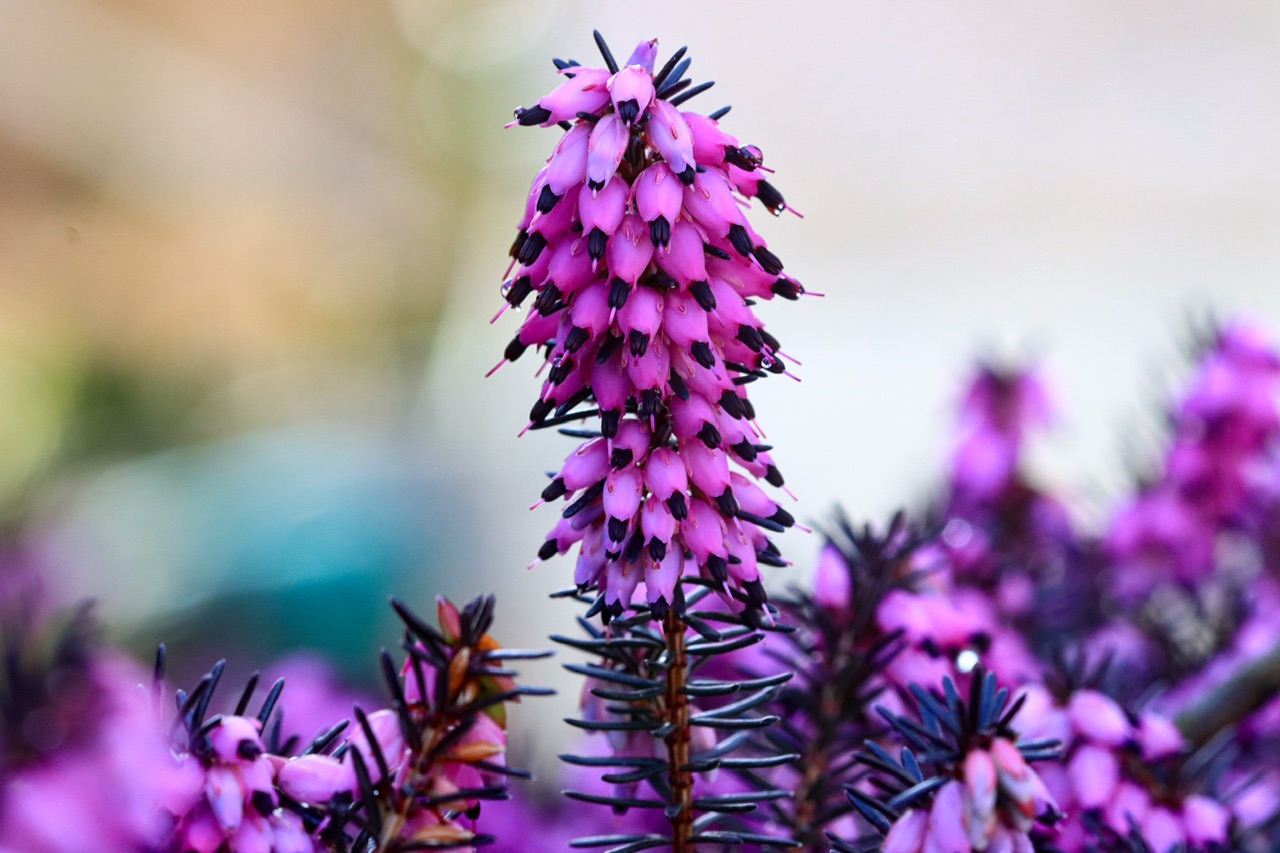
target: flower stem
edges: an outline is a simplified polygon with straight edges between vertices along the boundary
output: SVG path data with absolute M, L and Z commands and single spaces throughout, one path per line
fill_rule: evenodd
M 1243 666 L 1225 682 L 1207 694 L 1198 702 L 1177 716 L 1175 722 L 1187 740 L 1197 746 L 1207 742 L 1220 731 L 1238 722 L 1261 707 L 1280 692 L 1280 643 L 1259 657 Z
M 690 707 L 685 688 L 687 677 L 687 660 L 685 644 L 686 627 L 683 619 L 673 608 L 668 611 L 664 620 L 664 629 L 668 661 L 666 687 L 666 712 L 674 730 L 665 738 L 669 768 L 669 776 L 673 805 L 679 805 L 679 811 L 671 816 L 673 853 L 689 853 L 694 849 L 691 839 L 693 827 L 693 778 L 689 769 L 690 751 Z

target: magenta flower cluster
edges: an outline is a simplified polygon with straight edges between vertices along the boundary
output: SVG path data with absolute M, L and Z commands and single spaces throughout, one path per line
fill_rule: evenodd
M 679 578 L 702 576 L 753 610 L 766 601 L 758 565 L 781 562 L 768 534 L 793 524 L 792 516 L 756 484 L 759 479 L 780 488 L 784 480 L 763 441 L 746 388 L 752 380 L 786 371 L 785 355 L 751 308 L 755 300 L 805 293 L 749 222 L 742 205 L 754 197 L 775 213 L 786 205 L 764 175 L 761 152 L 724 131 L 716 118 L 678 108 L 707 84 L 690 88 L 683 48 L 655 73 L 656 41 L 642 42 L 620 68 L 600 41 L 608 68 L 558 62 L 564 82 L 532 106 L 516 110 L 516 125 L 560 126 L 565 131 L 532 185 L 512 253 L 515 267 L 503 287 L 507 303 L 517 307 L 532 296 L 532 308 L 505 355 L 511 361 L 532 345 L 544 349 L 546 377 L 530 416 L 530 428 L 594 417 L 599 433 L 574 450 L 541 498 L 568 503 L 538 556 L 544 559 L 580 545 L 574 583 L 603 593 L 607 617 L 619 616 L 641 588 L 656 617 L 680 603 Z
M 141 668 L 88 642 L 88 617 L 79 613 L 67 627 L 11 624 L 4 651 L 6 691 L 0 691 L 4 754 L 0 769 L 0 850 L 48 853 L 159 853 L 306 853 L 471 848 L 492 839 L 481 831 L 483 805 L 506 796 L 506 761 L 506 703 L 538 690 L 517 687 L 500 659 L 544 654 L 502 650 L 487 632 L 493 599 L 479 599 L 461 611 L 441 598 L 438 631 L 397 605 L 406 622 L 407 661 L 398 672 L 384 652 L 382 670 L 392 694 L 391 706 L 366 713 L 320 685 L 297 684 L 316 706 L 294 709 L 298 716 L 327 715 L 331 723 L 307 742 L 281 735 L 289 705 L 281 678 L 258 699 L 258 676 L 252 677 L 234 704 L 225 706 L 215 694 L 225 669 L 221 662 L 189 693 L 179 690 L 170 697 L 161 677 L 163 654 L 150 689 Z M 47 644 L 57 649 L 52 658 L 42 660 L 31 651 Z

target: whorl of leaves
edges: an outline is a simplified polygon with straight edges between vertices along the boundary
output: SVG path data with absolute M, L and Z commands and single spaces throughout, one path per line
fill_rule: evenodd
M 839 509 L 833 523 L 825 532 L 829 546 L 838 549 L 841 564 L 848 574 L 848 601 L 834 610 L 823 604 L 811 593 L 793 588 L 777 601 L 781 619 L 796 630 L 778 635 L 784 641 L 766 654 L 796 675 L 767 706 L 781 722 L 753 736 L 751 748 L 760 754 L 791 755 L 788 766 L 795 784 L 795 797 L 762 803 L 761 817 L 789 829 L 793 837 L 811 851 L 828 849 L 824 829 L 854 809 L 843 791 L 860 770 L 853 758 L 867 737 L 884 728 L 870 711 L 884 684 L 875 678 L 900 648 L 899 634 L 880 631 L 875 611 L 889 590 L 911 585 L 915 577 L 910 560 L 922 541 L 901 512 L 894 515 L 884 532 L 877 534 L 869 524 L 857 530 Z M 771 772 L 746 769 L 738 773 L 759 789 L 772 788 Z
M 405 756 L 385 756 L 365 711 L 357 706 L 353 714 L 371 754 L 367 756 L 338 739 L 350 726 L 345 719 L 318 735 L 300 754 L 326 754 L 351 761 L 359 785 L 355 796 L 342 792 L 323 805 L 297 803 L 277 788 L 281 807 L 298 813 L 306 827 L 335 853 L 395 853 L 399 851 L 471 848 L 493 842 L 494 837 L 472 832 L 452 821 L 462 816 L 477 817 L 479 806 L 467 809 L 467 801 L 503 800 L 509 796 L 507 778 L 530 778 L 527 772 L 480 758 L 470 759 L 452 751 L 485 713 L 504 725 L 504 704 L 526 695 L 547 695 L 555 691 L 515 685 L 515 672 L 503 667 L 504 661 L 545 657 L 551 652 L 501 648 L 487 633 L 493 621 L 494 596 L 482 596 L 472 601 L 460 612 L 446 599 L 439 599 L 440 629 L 432 627 L 401 602 L 392 600 L 392 606 L 405 626 L 400 647 L 409 657 L 402 676 L 386 648 L 380 653 L 380 668 L 406 748 Z M 190 694 L 176 691 L 179 716 L 175 723 L 187 732 L 193 755 L 208 754 L 208 735 L 219 719 L 206 715 L 226 662 L 219 662 Z M 284 686 L 283 678 L 273 685 L 256 716 L 262 724 L 268 753 L 290 756 L 298 746 L 294 739 L 280 743 L 280 718 L 270 721 Z M 445 762 L 470 764 L 500 782 L 439 794 L 434 784 Z M 406 839 L 399 833 L 409 815 L 428 810 L 439 820 L 439 826 Z M 257 675 L 251 677 L 234 710 L 236 716 L 246 712 L 257 684 Z M 163 674 L 163 646 L 157 658 L 157 676 Z
M 1054 739 L 1020 740 L 1011 723 L 1023 705 L 1021 696 L 1010 704 L 1008 688 L 998 687 L 995 675 L 978 666 L 971 676 L 967 698 L 962 697 L 953 679 L 943 678 L 943 692 L 928 691 L 915 684 L 910 687 L 918 705 L 919 718 L 891 713 L 882 707 L 876 708 L 896 736 L 907 744 L 897 760 L 877 742 L 868 740 L 854 759 L 869 772 L 865 777 L 876 793 L 851 785 L 846 788 L 847 796 L 861 817 L 876 831 L 851 842 L 831 836 L 832 849 L 846 853 L 866 853 L 876 850 L 894 822 L 908 809 L 922 807 L 942 785 L 963 776 L 960 768 L 969 750 L 987 748 L 996 737 L 1012 742 L 1027 763 L 1060 757 L 1061 743 Z
M 699 774 L 722 768 L 743 771 L 759 771 L 795 759 L 791 754 L 736 755 L 748 742 L 753 733 L 778 723 L 777 716 L 761 714 L 791 677 L 789 672 L 753 679 L 727 679 L 693 676 L 716 657 L 751 647 L 765 637 L 752 610 L 740 615 L 717 609 L 698 609 L 711 590 L 699 579 L 685 578 L 682 583 L 693 591 L 679 596 L 683 622 L 690 630 L 683 647 L 690 677 L 679 692 L 687 706 L 689 726 L 711 730 L 719 740 L 712 748 L 691 752 L 687 765 L 675 769 L 677 774 Z M 572 598 L 591 607 L 578 621 L 586 637 L 551 636 L 553 641 L 598 656 L 594 663 L 564 665 L 567 670 L 591 680 L 590 697 L 603 703 L 606 719 L 567 719 L 572 726 L 594 733 L 629 732 L 660 743 L 675 730 L 666 673 L 670 663 L 668 644 L 646 605 L 637 605 L 610 622 L 607 633 L 589 621 L 601 608 L 600 602 L 573 589 L 552 596 Z M 669 821 L 683 809 L 670 783 L 674 772 L 657 747 L 649 755 L 560 755 L 563 762 L 602 770 L 602 781 L 618 787 L 612 795 L 568 790 L 568 798 L 611 807 L 618 815 L 633 809 L 661 811 Z M 789 791 L 776 788 L 744 793 L 695 793 L 692 843 L 794 847 L 793 841 L 760 832 L 741 819 L 762 804 L 791 796 Z M 656 830 L 579 838 L 572 843 L 575 848 L 607 848 L 605 853 L 626 853 L 670 846 L 670 834 Z M 698 703 L 717 703 L 702 711 Z

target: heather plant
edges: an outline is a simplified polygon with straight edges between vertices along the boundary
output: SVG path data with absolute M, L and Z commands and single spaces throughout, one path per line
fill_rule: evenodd
M 735 732 L 768 725 L 772 717 L 746 715 L 775 696 L 781 679 L 696 679 L 691 675 L 714 656 L 735 652 L 762 639 L 759 626 L 770 621 L 761 565 L 785 565 L 769 535 L 794 525 L 794 518 L 756 483 L 782 487 L 783 478 L 762 439 L 747 392 L 751 382 L 788 371 L 786 355 L 752 310 L 756 301 L 805 293 L 750 223 L 739 200 L 754 198 L 776 214 L 786 205 L 763 173 L 763 154 L 719 127 L 726 110 L 704 115 L 678 108 L 712 84 L 692 85 L 683 47 L 656 71 L 657 42 L 641 42 L 621 67 L 597 32 L 604 68 L 556 60 L 564 82 L 532 106 L 518 109 L 513 125 L 559 127 L 563 135 L 533 183 L 512 251 L 513 269 L 503 287 L 508 304 L 518 307 L 532 295 L 533 306 L 505 357 L 514 361 L 531 345 L 540 349 L 548 373 L 526 429 L 581 423 L 567 432 L 583 440 L 542 494 L 542 501 L 567 503 L 538 556 L 544 559 L 578 546 L 574 583 L 578 593 L 591 593 L 587 616 L 599 615 L 607 630 L 571 644 L 604 655 L 591 670 L 583 728 L 626 734 L 617 760 L 631 771 L 605 775 L 629 784 L 644 780 L 654 796 L 571 794 L 620 808 L 656 808 L 667 816 L 671 849 L 684 852 L 700 844 L 766 840 L 726 828 L 749 802 L 734 794 L 700 793 L 694 777 L 731 759 L 744 771 L 772 761 L 772 756 L 725 758 Z M 620 834 L 595 841 L 633 850 L 667 843 L 665 834 Z M 691 611 L 688 589 L 719 596 L 720 610 Z M 699 709 L 700 698 L 740 692 L 735 702 Z M 781 797 L 785 791 L 769 790 L 755 799 Z

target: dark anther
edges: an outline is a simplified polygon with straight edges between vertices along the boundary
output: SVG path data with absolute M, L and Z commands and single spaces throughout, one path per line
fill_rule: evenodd
M 540 560 L 548 560 L 559 552 L 558 546 L 556 540 L 546 540 L 538 550 L 537 555 Z
M 724 250 L 709 243 L 704 243 L 704 252 L 708 254 L 723 260 L 730 260 L 731 256 Z
M 518 254 L 517 259 L 519 263 L 528 266 L 535 262 L 547 244 L 546 238 L 541 233 L 533 232 L 528 235 L 527 239 L 523 241 Z
M 532 292 L 532 282 L 530 276 L 522 276 L 515 280 L 505 296 L 506 301 L 513 307 L 519 307 L 527 296 Z
M 565 338 L 565 347 L 567 352 L 574 353 L 589 339 L 589 333 L 587 329 L 575 326 L 570 329 Z
M 750 609 L 755 609 L 762 608 L 767 601 L 767 595 L 760 579 L 743 582 L 743 588 L 747 596 L 747 603 Z
M 715 355 L 708 341 L 695 341 L 690 346 L 690 352 L 694 358 L 703 368 L 710 369 L 715 365 Z
M 544 186 L 540 192 L 537 202 L 537 210 L 544 214 L 548 213 L 555 207 L 556 203 L 560 200 L 561 196 L 556 195 L 550 186 Z
M 602 181 L 588 180 L 587 184 L 592 191 L 597 193 L 603 189 L 606 183 Z
M 576 365 L 573 358 L 566 356 L 556 362 L 549 372 L 548 378 L 552 385 L 560 385 L 570 376 Z
M 623 341 L 620 337 L 609 335 L 602 343 L 596 357 L 596 364 L 603 364 L 609 360 Z
M 630 99 L 616 105 L 618 115 L 625 124 L 630 125 L 635 121 L 639 114 L 639 106 L 636 99 Z
M 630 465 L 634 458 L 634 452 L 629 448 L 619 447 L 615 447 L 610 456 L 610 463 L 612 468 L 616 469 L 620 469 Z
M 644 279 L 645 283 L 652 288 L 660 292 L 668 291 L 677 287 L 678 283 L 672 276 L 662 269 L 657 269 Z
M 525 229 L 520 229 L 509 251 L 511 258 L 517 258 L 525 242 L 528 238 L 528 233 Z
M 651 242 L 656 246 L 660 246 L 665 247 L 669 245 L 671 232 L 670 225 L 664 216 L 659 216 L 650 223 L 650 234 Z
M 764 246 L 756 246 L 753 253 L 763 269 L 768 273 L 772 275 L 777 275 L 783 269 L 783 265 L 779 258 Z
M 272 814 L 276 807 L 270 792 L 263 790 L 257 790 L 252 794 L 250 800 L 254 808 L 261 816 L 266 817 Z
M 652 435 L 652 446 L 669 446 L 672 438 L 674 428 L 671 418 L 663 418 L 656 421 L 655 429 Z
M 638 330 L 632 329 L 629 334 L 628 339 L 630 351 L 632 355 L 638 358 L 643 356 L 648 348 L 650 336 Z
M 765 480 L 772 486 L 781 488 L 784 484 L 784 479 L 778 468 L 774 465 L 769 465 L 766 469 Z
M 239 757 L 246 760 L 252 761 L 262 754 L 262 748 L 252 740 L 248 739 L 243 739 L 237 745 L 236 752 Z
M 661 395 L 657 389 L 647 389 L 641 393 L 640 401 L 636 412 L 642 417 L 651 417 L 657 414 L 661 403 Z
M 691 396 L 690 390 L 686 382 L 676 371 L 672 370 L 669 375 L 668 383 L 677 397 L 686 402 L 690 400 Z
M 548 502 L 553 501 L 561 497 L 567 493 L 567 487 L 562 477 L 557 477 L 541 492 L 541 498 Z
M 661 621 L 665 619 L 670 608 L 669 604 L 664 597 L 660 597 L 650 605 L 650 612 L 653 619 Z
M 667 545 L 664 541 L 656 537 L 652 537 L 648 544 L 648 551 L 652 559 L 656 562 L 660 562 L 665 558 Z
M 598 260 L 604 256 L 606 250 L 608 235 L 597 227 L 593 227 L 588 236 L 587 244 L 589 256 L 594 260 Z
M 678 179 L 686 186 L 690 186 L 693 184 L 696 177 L 696 170 L 694 166 L 690 165 L 681 172 L 677 174 Z
M 737 339 L 741 341 L 753 351 L 758 352 L 762 349 L 764 343 L 759 330 L 746 324 L 740 324 L 738 328 Z
M 620 542 L 626 537 L 627 531 L 627 520 L 618 518 L 609 518 L 607 528 L 607 533 L 610 540 L 614 542 Z
M 552 411 L 556 405 L 554 400 L 539 400 L 532 407 L 530 413 L 530 422 L 537 424 L 544 420 Z
M 725 161 L 730 163 L 746 171 L 754 171 L 761 163 L 761 159 L 750 152 L 746 147 L 725 146 Z
M 785 527 L 792 527 L 795 523 L 795 519 L 793 515 L 780 506 L 776 511 L 769 519 Z
M 710 554 L 707 559 L 707 568 L 713 580 L 720 584 L 724 584 L 728 579 L 728 565 L 724 558 L 714 554 Z
M 666 503 L 673 516 L 676 520 L 683 520 L 687 518 L 688 512 L 687 502 L 683 492 L 676 491 L 667 499 Z
M 769 372 L 775 374 L 781 374 L 785 372 L 786 366 L 785 362 L 780 358 L 776 356 L 767 359 L 763 355 L 760 360 L 764 368 Z
M 615 277 L 611 283 L 610 292 L 608 302 L 610 308 L 616 309 L 620 309 L 624 306 L 631 291 L 631 285 L 621 278 Z
M 627 562 L 632 563 L 636 562 L 639 558 L 643 545 L 643 535 L 640 530 L 636 530 L 628 541 L 623 557 Z
M 722 394 L 719 402 L 724 411 L 735 419 L 741 419 L 745 413 L 745 399 L 739 396 L 730 389 L 726 389 Z
M 601 33 L 597 29 L 593 33 L 593 37 L 611 74 L 615 74 L 619 72 L 619 67 Z
M 741 459 L 747 462 L 754 461 L 758 454 L 754 445 L 749 440 L 745 438 L 738 443 L 730 446 L 734 453 Z
M 704 311 L 711 311 L 715 309 L 717 304 L 716 299 L 708 281 L 703 280 L 691 283 L 689 287 L 689 291 Z
M 615 438 L 618 430 L 621 412 L 617 410 L 610 410 L 601 413 L 601 432 L 604 437 L 609 438 Z
M 774 283 L 771 287 L 772 292 L 777 295 L 790 300 L 797 300 L 804 292 L 803 287 L 792 280 L 780 277 Z
M 756 414 L 754 407 L 750 400 L 744 397 L 741 398 L 743 411 L 745 416 L 748 420 L 755 420 Z
M 723 515 L 731 518 L 737 516 L 739 509 L 738 503 L 731 489 L 732 488 L 726 487 L 725 491 L 715 499 L 718 507 Z
M 562 130 L 567 131 L 571 130 L 572 126 L 570 122 L 566 120 L 559 121 L 557 124 Z
M 697 435 L 709 449 L 718 447 L 721 441 L 721 435 L 714 425 L 708 422 L 704 422 L 703 426 L 697 433 Z
M 577 118 L 588 123 L 593 124 L 599 121 L 600 116 L 580 110 L 577 114 Z
M 764 329 L 759 330 L 764 343 L 775 352 L 781 348 L 781 344 L 774 336 Z
M 514 361 L 519 359 L 527 349 L 527 345 L 520 341 L 518 335 L 509 343 L 504 351 L 504 357 L 509 361 Z
M 729 227 L 728 238 L 731 243 L 741 256 L 745 257 L 750 255 L 754 247 L 751 238 L 744 226 L 738 224 L 734 224 Z
M 522 107 L 515 109 L 514 114 L 518 122 L 522 126 L 533 126 L 540 125 L 546 121 L 551 117 L 551 112 L 547 109 L 539 105 L 527 108 Z
M 541 316 L 548 316 L 563 307 L 562 294 L 553 282 L 547 282 L 539 293 L 534 303 L 534 307 Z
M 783 196 L 773 185 L 766 180 L 760 180 L 757 185 L 757 197 L 766 208 L 776 215 L 786 208 L 786 204 Z

